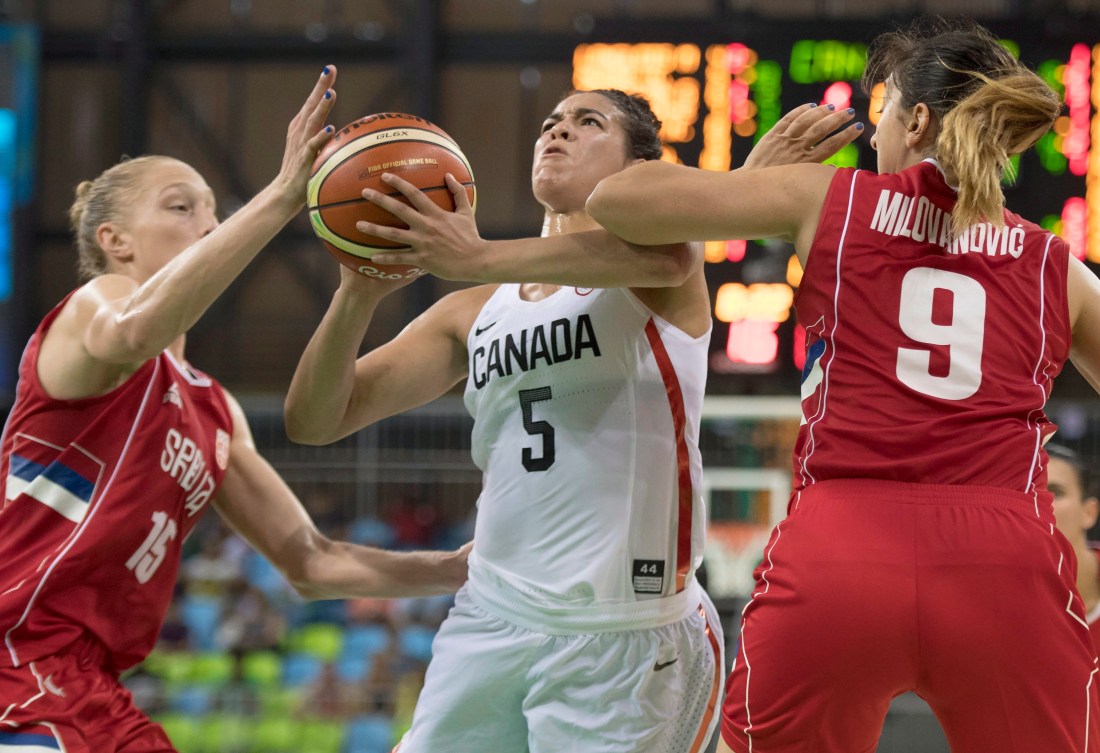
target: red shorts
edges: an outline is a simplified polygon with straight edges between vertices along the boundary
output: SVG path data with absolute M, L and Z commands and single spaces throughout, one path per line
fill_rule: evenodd
M 744 612 L 738 646 L 723 708 L 722 738 L 736 753 L 873 753 L 892 697 L 913 690 L 928 702 L 942 725 L 953 753 L 1079 753 L 1100 751 L 1100 698 L 1097 691 L 1097 662 L 1075 584 L 1076 561 L 1069 543 L 1054 528 L 1051 507 L 1032 497 L 998 489 L 865 481 L 826 481 L 802 491 L 788 518 L 775 528 L 756 576 L 757 586 Z
M 150 720 L 134 704 L 130 693 L 119 681 L 117 675 L 103 668 L 104 650 L 93 640 L 72 645 L 65 653 L 47 657 L 16 668 L 0 667 L 0 753 L 44 753 L 55 750 L 65 753 L 171 753 L 175 750 L 161 727 Z

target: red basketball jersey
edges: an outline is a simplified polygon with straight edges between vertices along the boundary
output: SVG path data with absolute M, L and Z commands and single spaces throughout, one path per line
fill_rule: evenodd
M 105 395 L 75 400 L 54 400 L 45 393 L 36 374 L 41 340 L 65 302 L 44 318 L 28 344 L 21 361 L 16 400 L 0 441 L 0 586 L 0 666 L 19 666 L 57 652 L 88 632 L 106 647 L 111 665 L 119 671 L 139 662 L 153 647 L 176 580 L 182 541 L 207 506 L 227 467 L 232 422 L 225 396 L 216 382 L 177 363 L 166 351 L 142 365 L 126 382 Z
M 1003 228 L 981 222 L 953 241 L 949 232 L 956 196 L 934 161 L 926 160 L 900 173 L 883 175 L 848 169 L 838 170 L 832 182 L 796 301 L 797 316 L 807 333 L 802 389 L 803 422 L 794 451 L 795 490 L 824 479 L 869 478 L 907 482 L 991 486 L 1031 493 L 1045 488 L 1045 456 L 1041 444 L 1056 428 L 1042 411 L 1053 381 L 1068 356 L 1070 333 L 1066 287 L 1068 247 L 1060 238 L 1006 210 Z
M 1086 616 L 1091 637 L 1092 637 L 1095 650 L 1100 654 L 1100 604 L 1097 604 Z M 1091 553 L 1100 561 L 1100 544 L 1093 542 L 1089 542 L 1089 548 Z

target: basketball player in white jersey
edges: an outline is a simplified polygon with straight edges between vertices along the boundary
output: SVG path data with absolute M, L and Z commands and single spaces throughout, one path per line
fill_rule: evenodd
M 455 292 L 436 303 L 390 342 L 357 359 L 357 351 L 381 298 L 408 281 L 379 281 L 342 269 L 342 283 L 298 367 L 285 406 L 290 438 L 312 444 L 330 443 L 375 421 L 430 401 L 465 380 L 465 403 L 475 420 L 471 453 L 484 474 L 468 581 L 433 645 L 433 656 L 410 731 L 399 747 L 401 752 L 566 751 L 693 753 L 705 747 L 714 728 L 724 673 L 722 632 L 712 605 L 694 577 L 701 559 L 705 526 L 697 438 L 706 372 L 711 316 L 700 247 L 651 247 L 632 265 L 616 264 L 630 249 L 587 217 L 584 203 L 601 178 L 660 155 L 659 123 L 644 99 L 612 89 L 568 95 L 547 118 L 536 143 L 532 179 L 535 196 L 546 209 L 543 238 L 484 245 L 478 236 L 463 189 L 451 180 L 459 212 L 445 214 L 403 180 L 389 180 L 412 201 L 413 209 L 374 192 L 363 195 L 403 217 L 410 231 L 360 224 L 360 230 L 410 244 L 417 264 L 446 256 L 468 262 L 454 274 L 504 282 Z M 793 115 L 759 153 L 784 161 L 804 160 L 810 145 L 848 119 L 844 113 L 810 113 L 808 105 L 794 114 L 806 116 L 792 132 Z M 824 157 L 855 136 L 853 131 L 820 146 Z

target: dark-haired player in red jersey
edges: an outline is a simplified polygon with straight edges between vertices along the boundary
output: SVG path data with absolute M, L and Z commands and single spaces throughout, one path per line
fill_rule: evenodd
M 1100 544 L 1089 540 L 1087 532 L 1094 527 L 1100 515 L 1100 503 L 1094 487 L 1094 474 L 1079 454 L 1062 445 L 1051 442 L 1045 446 L 1048 456 L 1047 481 L 1048 488 L 1053 497 L 1053 509 L 1057 527 L 1067 539 L 1075 552 L 1077 564 L 1076 585 L 1083 602 L 1086 618 L 1095 648 L 1100 653 Z
M 643 163 L 603 180 L 588 201 L 590 215 L 625 240 L 642 243 L 777 236 L 792 240 L 805 270 L 795 306 L 808 335 L 802 395 L 804 419 L 794 452 L 795 486 L 787 518 L 773 531 L 747 608 L 724 704 L 720 750 L 759 753 L 853 753 L 874 751 L 891 697 L 914 690 L 935 710 L 954 753 L 1099 751 L 1100 743 L 1097 667 L 1071 565 L 1073 552 L 1054 526 L 1043 442 L 1056 429 L 1043 410 L 1053 379 L 1068 357 L 1100 389 L 1100 283 L 1060 239 L 1004 208 L 1000 182 L 1010 156 L 1028 148 L 1049 129 L 1062 107 L 1059 97 L 980 26 L 939 22 L 881 36 L 870 48 L 865 83 L 886 82 L 885 106 L 874 139 L 880 173 L 808 164 L 719 174 L 666 163 Z
M 334 98 L 335 68 L 328 67 L 289 127 L 282 169 L 273 182 L 220 227 L 212 193 L 200 175 L 188 165 L 168 157 L 145 157 L 122 162 L 79 186 L 71 213 L 83 274 L 92 280 L 68 296 L 43 319 L 23 354 L 15 402 L 0 443 L 0 752 L 137 753 L 174 750 L 162 729 L 139 712 L 118 673 L 140 661 L 153 646 L 174 587 L 183 540 L 208 505 L 276 565 L 306 598 L 413 595 L 454 591 L 465 579 L 465 553 L 392 553 L 331 541 L 319 533 L 293 493 L 256 451 L 241 407 L 216 383 L 184 360 L 185 332 L 303 204 L 309 168 L 331 129 L 321 130 Z

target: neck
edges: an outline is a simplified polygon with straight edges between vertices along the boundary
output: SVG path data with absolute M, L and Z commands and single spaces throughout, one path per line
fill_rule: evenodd
M 570 212 L 560 212 L 549 210 L 545 212 L 542 237 L 599 229 L 600 225 L 595 222 L 583 209 Z

